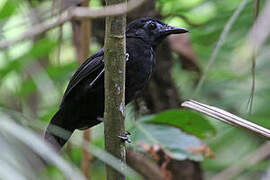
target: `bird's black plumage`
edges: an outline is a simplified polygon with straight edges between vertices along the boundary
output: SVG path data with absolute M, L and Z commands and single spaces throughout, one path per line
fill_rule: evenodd
M 72 77 L 64 94 L 59 110 L 53 117 L 45 133 L 45 138 L 60 149 L 65 143 L 75 129 L 85 129 L 100 123 L 100 118 L 103 118 L 104 108 L 104 53 L 103 48 L 85 61 L 78 69 Z M 176 27 L 169 26 L 156 19 L 150 18 L 141 18 L 133 21 L 127 26 L 126 35 L 126 50 L 127 54 L 126 71 L 126 82 L 125 103 L 127 104 L 137 96 L 146 84 L 150 78 L 155 64 L 155 50 L 157 46 L 167 35 L 188 32 L 185 29 Z

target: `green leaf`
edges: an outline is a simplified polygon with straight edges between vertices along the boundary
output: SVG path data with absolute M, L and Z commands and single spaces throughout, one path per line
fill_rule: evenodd
M 207 135 L 216 133 L 214 128 L 204 116 L 202 116 L 202 115 L 192 111 L 179 109 L 180 110 L 171 110 L 165 111 L 149 118 L 144 120 L 144 122 L 148 123 L 152 123 L 163 124 L 176 127 L 188 133 L 196 136 L 200 138 L 204 138 L 208 136 Z
M 37 90 L 37 88 L 35 82 L 31 79 L 29 79 L 23 82 L 21 87 L 17 92 L 18 96 L 20 97 L 20 96 L 25 98 L 28 97 Z
M 203 160 L 203 156 L 199 154 L 195 154 L 191 153 L 190 149 L 201 145 L 202 142 L 196 137 L 185 133 L 181 131 L 177 128 L 168 126 L 152 124 L 139 123 L 136 133 L 130 133 L 132 134 L 136 134 L 136 135 L 132 141 L 137 140 L 135 141 L 141 142 L 148 143 L 152 145 L 157 144 L 161 145 L 173 158 L 174 159 L 181 160 L 185 160 L 187 159 L 197 161 L 201 161 Z M 149 138 L 149 133 L 153 137 Z
M 10 73 L 10 72 L 15 71 L 19 71 L 23 67 L 29 66 L 30 63 L 38 58 L 42 57 L 48 54 L 56 47 L 57 43 L 57 42 L 52 40 L 46 39 L 42 39 L 38 41 L 37 41 L 29 51 L 24 54 L 21 56 L 13 59 L 9 59 L 9 62 L 2 68 L 0 68 L 0 72 L 1 76 L 0 75 L 0 80 L 2 79 Z
M 7 0 L 0 10 L 0 19 L 2 19 L 6 18 L 10 16 L 15 12 L 16 8 L 17 5 L 13 1 Z
M 62 81 L 69 79 L 72 75 L 72 74 L 76 69 L 78 65 L 76 62 L 73 62 L 71 63 L 59 66 L 52 66 L 54 65 L 49 66 L 46 68 L 46 72 L 50 78 L 57 82 Z

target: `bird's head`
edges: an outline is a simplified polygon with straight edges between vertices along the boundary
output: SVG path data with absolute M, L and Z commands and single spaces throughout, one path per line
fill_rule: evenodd
M 140 18 L 135 20 L 128 24 L 126 32 L 126 36 L 128 37 L 139 38 L 150 44 L 154 47 L 155 47 L 166 37 L 171 34 L 177 34 L 184 33 L 188 32 L 188 30 L 183 28 L 178 27 L 170 26 L 156 19 L 152 18 Z

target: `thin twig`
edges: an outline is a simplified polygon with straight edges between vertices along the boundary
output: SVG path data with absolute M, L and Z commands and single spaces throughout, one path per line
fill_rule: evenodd
M 44 22 L 37 25 L 33 26 L 28 29 L 23 33 L 17 37 L 7 40 L 1 40 L 0 43 L 0 49 L 5 49 L 11 46 L 20 41 L 26 40 L 27 39 L 32 38 L 44 32 L 63 24 L 73 18 L 77 19 L 86 18 L 90 19 L 101 18 L 109 16 L 114 16 L 124 14 L 131 11 L 135 9 L 144 3 L 147 0 L 132 0 L 127 3 L 121 3 L 117 5 L 112 5 L 110 6 L 97 9 L 94 9 L 82 7 L 74 7 L 69 9 L 61 14 L 59 17 L 48 20 L 50 22 Z
M 142 179 L 142 176 L 139 174 L 127 164 L 122 162 L 119 158 L 96 146 L 88 142 L 83 140 L 83 141 L 81 144 L 79 140 L 75 139 L 71 139 L 70 141 L 72 145 L 83 148 L 86 151 L 93 154 L 96 158 L 101 160 L 102 161 L 106 164 L 111 166 L 113 168 L 120 173 L 121 173 L 130 179 Z
M 249 154 L 230 167 L 224 170 L 213 177 L 212 180 L 225 180 L 232 179 L 242 172 L 244 170 L 247 168 L 252 166 L 268 157 L 270 154 L 270 142 L 266 142 L 254 151 L 253 153 Z
M 80 2 L 74 2 L 68 6 L 63 7 L 58 5 L 58 3 L 54 3 L 57 1 L 53 1 L 53 4 L 53 5 L 48 7 L 46 6 L 39 5 L 38 7 L 34 8 L 30 8 L 28 13 L 31 14 L 32 14 L 33 11 L 39 12 L 41 18 L 42 17 L 43 22 L 46 20 L 51 19 L 54 17 L 56 17 L 68 10 L 70 7 L 74 7 L 75 4 Z M 21 27 L 25 27 L 28 23 L 28 20 L 24 19 L 21 21 L 17 21 L 19 22 L 15 23 L 0 31 L 0 33 L 7 32 L 15 28 Z M 40 21 L 30 24 L 33 25 L 31 26 L 40 24 Z M 5 18 L 2 20 L 0 20 L 0 25 L 3 20 L 7 21 L 8 19 L 8 18 Z M 82 0 L 78 0 L 80 1 Z M 53 10 L 52 8 L 53 6 Z
M 82 151 L 81 168 L 83 173 L 88 180 L 92 179 L 91 178 L 91 174 L 92 162 L 93 158 L 91 153 L 87 151 L 83 148 Z M 89 129 L 85 131 L 84 130 L 83 137 L 84 141 L 90 143 L 91 141 L 91 130 Z
M 265 7 L 262 12 L 261 12 L 259 17 L 258 17 L 249 34 L 246 46 L 247 46 L 247 49 L 253 47 L 257 49 L 259 49 L 264 43 L 267 39 L 268 36 L 270 32 L 270 20 L 269 22 L 270 16 L 270 1 L 267 1 Z
M 60 25 L 59 28 L 59 35 L 58 40 L 59 44 L 58 42 L 57 56 L 57 60 L 56 58 L 57 61 L 57 64 L 60 65 L 61 50 L 63 37 L 63 25 Z
M 263 174 L 260 180 L 269 180 L 270 178 L 270 169 L 268 166 L 268 168 L 265 173 L 264 171 Z
M 216 107 L 207 105 L 193 100 L 189 100 L 182 103 L 181 106 L 200 112 L 214 118 L 219 120 L 223 122 L 249 131 L 258 135 L 267 138 L 269 141 L 270 139 L 270 130 L 251 122 L 247 120 L 241 118 L 226 111 Z
M 91 9 L 83 7 L 79 7 L 72 10 L 73 17 L 76 18 L 88 18 L 92 19 L 106 17 L 111 16 L 115 16 L 125 14 L 135 9 L 143 4 L 146 0 L 131 0 L 127 2 L 129 3 L 122 3 L 115 5 L 106 6 L 102 8 L 98 9 Z
M 73 39 L 73 43 L 75 47 L 77 56 L 77 60 L 79 64 L 83 64 L 84 61 L 89 57 L 90 47 L 90 30 L 90 20 L 84 19 L 80 19 L 78 20 L 72 20 Z M 86 178 L 86 179 L 90 180 L 91 178 L 92 155 L 92 154 L 87 151 L 84 148 L 82 151 L 81 167 L 82 171 Z M 89 128 L 88 130 L 84 131 L 83 136 L 84 141 L 89 142 L 90 144 L 91 138 L 91 132 Z M 84 7 L 88 7 L 89 5 L 89 0 L 83 0 L 80 4 L 80 6 Z
M 233 14 L 225 26 L 221 34 L 216 46 L 204 71 L 195 90 L 195 94 L 197 94 L 200 90 L 205 80 L 206 76 L 206 75 L 216 58 L 221 48 L 224 43 L 229 32 L 232 27 L 232 26 L 238 17 L 241 12 L 245 7 L 248 1 L 249 0 L 243 0 L 238 7 L 234 12 Z
M 5 49 L 11 46 L 20 41 L 27 40 L 25 39 L 33 38 L 47 31 L 60 25 L 61 25 L 67 21 L 69 21 L 72 17 L 71 13 L 66 13 L 61 15 L 60 17 L 56 19 L 57 18 L 52 19 L 50 23 L 43 23 L 33 26 L 27 30 L 19 36 L 8 40 L 4 40 L 6 39 L 0 41 L 0 49 Z
M 251 56 L 252 62 L 252 81 L 251 92 L 250 97 L 248 102 L 249 108 L 248 107 L 249 111 L 249 114 L 253 113 L 252 112 L 252 107 L 254 99 L 255 89 L 255 83 L 256 77 L 254 76 L 256 76 L 255 72 L 256 64 L 256 47 L 254 47 L 252 53 L 252 58 Z M 254 8 L 253 12 L 254 16 L 254 21 L 253 25 L 256 21 L 259 13 L 259 10 L 260 0 L 254 0 Z
M 151 179 L 158 180 L 164 180 L 165 176 L 157 164 L 152 161 L 144 155 L 142 153 L 136 152 L 130 149 L 127 149 L 127 164 L 132 168 L 142 175 L 146 180 L 153 180 Z

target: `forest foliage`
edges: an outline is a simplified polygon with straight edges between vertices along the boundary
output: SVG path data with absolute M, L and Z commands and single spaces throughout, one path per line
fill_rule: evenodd
M 67 22 L 36 37 L 12 43 L 8 48 L 0 48 L 0 147 L 3 148 L 0 154 L 0 179 L 5 178 L 13 179 L 17 177 L 47 179 L 64 179 L 70 177 L 77 179 L 84 179 L 80 171 L 82 131 L 76 131 L 70 142 L 63 151 L 61 155 L 54 153 L 42 140 L 41 136 L 52 115 L 56 112 L 67 84 L 70 78 L 78 66 L 76 55 L 72 41 L 72 30 L 71 23 Z M 270 99 L 269 59 L 270 55 L 269 37 L 256 53 L 256 81 L 252 112 L 248 112 L 252 83 L 252 58 L 246 58 L 249 50 L 244 48 L 248 36 L 254 22 L 253 0 L 157 0 L 155 9 L 162 15 L 162 19 L 165 23 L 190 29 L 189 38 L 192 49 L 185 49 L 184 53 L 194 52 L 194 59 L 200 72 L 184 69 L 179 54 L 173 53 L 173 66 L 171 72 L 175 84 L 182 100 L 190 98 L 225 109 L 237 115 L 270 129 L 270 114 L 268 103 Z M 181 160 L 190 160 L 201 163 L 205 179 L 210 179 L 227 169 L 238 165 L 242 167 L 235 175 L 237 179 L 262 179 L 269 176 L 269 160 L 265 158 L 252 163 L 244 163 L 247 157 L 257 157 L 257 150 L 266 144 L 265 140 L 242 130 L 224 124 L 201 114 L 186 110 L 181 110 L 179 101 L 179 109 L 172 109 L 154 114 L 141 114 L 136 112 L 134 103 L 128 105 L 126 109 L 126 129 L 131 132 L 132 143 L 127 145 L 129 148 L 149 153 L 149 146 L 153 147 L 157 145 L 166 151 L 172 159 Z M 42 1 L 1 0 L 0 5 L 0 47 L 8 44 L 31 28 L 54 17 L 53 16 L 66 8 L 57 1 Z M 92 151 L 94 158 L 92 168 L 92 179 L 105 179 L 104 161 L 118 168 L 117 160 L 104 151 L 104 145 L 103 124 L 93 127 L 91 146 L 85 147 Z M 210 59 L 220 39 L 221 33 L 226 30 L 228 34 L 221 40 L 222 44 L 211 66 L 206 70 Z M 90 42 L 90 54 L 94 53 L 103 46 L 96 37 L 92 36 Z M 100 0 L 90 0 L 90 8 L 96 8 L 102 6 Z M 225 30 L 226 25 L 237 9 L 240 13 L 231 24 Z M 137 176 L 135 172 L 127 166 L 126 175 L 132 179 Z M 267 1 L 260 0 L 260 12 L 266 7 Z M 40 160 L 39 155 L 50 161 L 49 166 Z M 206 77 L 200 87 L 196 87 L 202 76 Z M 33 164 L 38 164 L 35 171 L 33 171 Z M 66 0 L 66 4 L 75 2 Z M 9 175 L 8 171 L 15 172 Z M 242 9 L 238 8 L 242 4 Z

